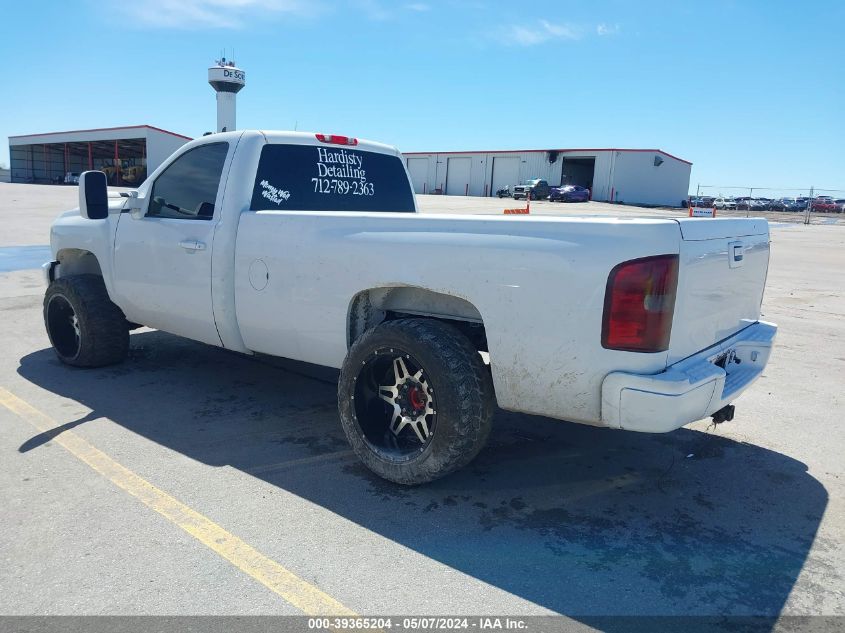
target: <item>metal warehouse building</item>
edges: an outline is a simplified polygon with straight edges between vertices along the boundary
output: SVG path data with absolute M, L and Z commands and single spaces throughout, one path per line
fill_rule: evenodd
M 22 183 L 63 183 L 67 175 L 94 169 L 105 171 L 111 185 L 137 186 L 169 156 L 179 147 L 192 138 L 147 125 L 133 126 L 35 134 L 9 137 L 11 181 Z
M 441 152 L 411 152 L 404 155 L 416 193 L 433 193 L 451 195 L 494 196 L 497 190 L 534 178 L 546 179 L 551 185 L 572 184 L 589 187 L 593 200 L 622 202 L 636 204 L 679 206 L 688 195 L 692 163 L 657 149 L 606 149 L 565 149 Z

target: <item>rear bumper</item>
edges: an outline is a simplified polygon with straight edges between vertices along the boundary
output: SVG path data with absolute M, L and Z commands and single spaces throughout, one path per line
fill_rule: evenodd
M 768 361 L 777 330 L 774 324 L 760 321 L 753 324 L 727 339 L 669 367 L 659 374 L 647 375 L 618 372 L 608 373 L 602 384 L 602 421 L 608 427 L 644 432 L 667 432 L 709 416 L 731 402 L 750 386 L 762 373 Z M 731 354 L 735 362 L 727 362 L 724 368 L 714 363 L 727 354 Z

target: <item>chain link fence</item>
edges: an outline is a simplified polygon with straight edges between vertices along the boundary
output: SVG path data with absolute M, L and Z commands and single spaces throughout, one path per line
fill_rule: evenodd
M 690 203 L 715 207 L 718 215 L 730 217 L 744 217 L 761 216 L 773 221 L 813 224 L 845 224 L 845 190 L 810 187 L 802 188 L 786 188 L 697 184 L 695 190 L 695 194 L 689 197 Z

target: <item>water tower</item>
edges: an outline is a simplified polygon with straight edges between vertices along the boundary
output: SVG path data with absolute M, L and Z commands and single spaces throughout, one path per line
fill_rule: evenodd
M 216 64 L 208 69 L 208 81 L 217 93 L 217 132 L 232 131 L 236 129 L 236 95 L 245 85 L 245 72 L 241 69 L 237 68 L 234 61 L 222 57 Z

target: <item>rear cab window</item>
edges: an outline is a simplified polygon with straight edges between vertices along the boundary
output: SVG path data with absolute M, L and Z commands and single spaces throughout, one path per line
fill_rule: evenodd
M 342 211 L 373 212 L 415 212 L 414 196 L 401 158 L 395 155 L 332 145 L 321 146 L 290 144 L 268 144 L 262 148 L 251 200 L 251 210 Z

